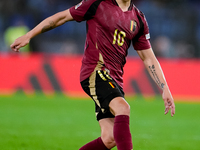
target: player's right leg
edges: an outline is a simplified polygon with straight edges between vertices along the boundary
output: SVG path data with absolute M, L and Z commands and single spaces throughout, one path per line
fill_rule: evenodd
M 101 138 L 105 146 L 109 149 L 110 149 L 116 146 L 116 145 L 113 134 L 114 120 L 114 118 L 105 118 L 100 120 L 99 119 L 99 123 L 101 130 Z

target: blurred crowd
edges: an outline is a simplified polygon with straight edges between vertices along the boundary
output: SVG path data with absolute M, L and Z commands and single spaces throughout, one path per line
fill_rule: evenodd
M 149 25 L 151 37 L 151 42 L 155 53 L 158 57 L 199 58 L 200 56 L 200 1 L 198 0 L 135 0 L 135 4 L 145 15 Z M 24 34 L 35 26 L 45 18 L 63 10 L 67 9 L 74 5 L 78 4 L 81 0 L 75 0 L 71 1 L 67 0 L 0 0 L 0 51 L 9 52 L 11 51 L 9 46 L 14 40 L 17 37 Z M 60 53 L 71 54 L 82 54 L 84 49 L 84 44 L 86 32 L 85 22 L 78 23 L 74 21 L 65 24 L 57 28 L 42 34 L 32 39 L 29 45 L 21 51 L 28 52 Z M 136 55 L 136 54 L 132 47 L 128 50 L 130 55 Z

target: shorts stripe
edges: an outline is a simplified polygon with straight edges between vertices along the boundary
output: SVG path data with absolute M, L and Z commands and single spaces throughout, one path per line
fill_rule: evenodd
M 93 99 L 99 107 L 101 107 L 98 99 L 97 98 L 96 91 L 96 87 L 95 83 L 96 79 L 96 71 L 94 71 L 89 78 L 89 83 L 90 95 L 91 95 Z

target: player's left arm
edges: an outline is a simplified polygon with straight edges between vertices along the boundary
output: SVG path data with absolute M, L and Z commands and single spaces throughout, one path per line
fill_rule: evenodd
M 140 57 L 144 63 L 144 64 L 148 71 L 151 77 L 162 90 L 163 92 L 162 97 L 164 101 L 165 107 L 165 114 L 167 114 L 171 108 L 171 115 L 172 117 L 175 113 L 175 106 L 174 101 L 172 95 L 168 86 L 161 67 L 156 57 L 155 56 L 153 51 L 152 48 L 148 48 L 150 49 L 142 50 L 138 50 L 137 52 Z

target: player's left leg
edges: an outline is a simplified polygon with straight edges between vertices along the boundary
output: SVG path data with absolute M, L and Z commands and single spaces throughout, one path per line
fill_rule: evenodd
M 109 105 L 112 112 L 114 113 L 115 117 L 113 132 L 114 135 L 114 139 L 116 143 L 118 150 L 132 150 L 133 148 L 131 135 L 129 123 L 130 115 L 130 107 L 129 105 L 123 97 L 116 97 L 111 101 Z

